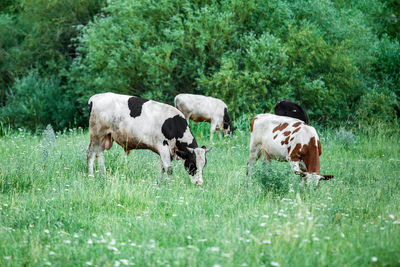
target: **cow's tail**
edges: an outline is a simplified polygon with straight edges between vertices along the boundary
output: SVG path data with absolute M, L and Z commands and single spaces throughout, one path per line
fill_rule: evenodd
M 177 109 L 178 96 L 175 96 L 174 101 L 174 105 Z
M 93 104 L 95 96 L 96 95 L 94 95 L 90 97 L 88 101 L 88 108 L 89 118 L 93 109 Z

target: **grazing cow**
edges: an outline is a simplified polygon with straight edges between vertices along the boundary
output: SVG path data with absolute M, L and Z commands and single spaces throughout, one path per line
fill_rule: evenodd
M 87 152 L 89 175 L 93 175 L 93 165 L 95 156 L 98 156 L 98 163 L 103 175 L 105 172 L 105 168 L 103 155 L 103 151 L 110 149 L 114 141 L 124 148 L 127 155 L 131 149 L 147 149 L 151 150 L 159 155 L 161 167 L 160 180 L 166 170 L 168 175 L 172 174 L 171 167 L 171 160 L 175 154 L 184 159 L 184 165 L 189 174 L 190 179 L 192 183 L 200 185 L 203 183 L 202 174 L 203 169 L 206 163 L 206 153 L 210 150 L 205 147 L 199 148 L 197 143 L 182 113 L 172 106 L 154 101 L 145 99 L 139 97 L 109 93 L 93 95 L 88 101 L 90 117 L 89 122 L 90 142 Z
M 193 120 L 197 125 L 197 122 L 201 122 L 206 121 L 211 123 L 210 136 L 210 140 L 212 141 L 215 130 L 218 130 L 219 135 L 221 138 L 221 134 L 220 130 L 222 130 L 225 136 L 229 131 L 233 132 L 234 128 L 231 122 L 230 118 L 228 114 L 227 106 L 222 100 L 212 97 L 200 95 L 188 94 L 180 94 L 175 97 L 174 101 L 175 107 L 181 111 L 184 114 L 187 121 L 189 124 L 189 119 Z
M 297 119 L 269 114 L 259 114 L 253 120 L 251 125 L 250 153 L 247 165 L 247 176 L 251 176 L 251 171 L 254 164 L 261 156 L 262 151 L 264 151 L 264 160 L 267 165 L 271 159 L 280 160 L 285 160 L 290 162 L 291 167 L 296 173 L 301 175 L 305 181 L 309 180 L 313 180 L 318 184 L 320 180 L 330 180 L 334 175 L 324 175 L 320 174 L 320 165 L 321 145 L 316 130 L 312 127 Z
M 299 105 L 291 101 L 287 100 L 283 100 L 276 104 L 276 105 L 274 109 L 274 113 L 277 115 L 290 117 L 295 118 L 296 118 L 303 121 L 307 124 L 308 124 L 308 117 L 306 111 Z

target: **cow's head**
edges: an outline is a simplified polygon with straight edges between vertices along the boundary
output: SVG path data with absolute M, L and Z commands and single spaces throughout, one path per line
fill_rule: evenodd
M 301 172 L 300 175 L 301 175 L 303 180 L 307 183 L 313 183 L 317 186 L 318 186 L 321 180 L 329 180 L 333 178 L 335 176 L 333 175 L 327 175 L 312 173 L 305 172 Z
M 231 121 L 226 107 L 224 110 L 223 125 L 223 129 L 222 129 L 224 136 L 225 136 L 230 133 L 233 134 L 235 129 L 236 129 L 233 125 Z
M 193 148 L 187 147 L 186 150 L 188 151 L 176 151 L 176 154 L 184 160 L 184 165 L 186 170 L 188 171 L 190 179 L 192 183 L 198 185 L 202 185 L 203 183 L 202 172 L 204 167 L 206 163 L 206 153 L 210 151 L 212 149 L 210 148 L 208 149 L 204 146 L 200 148 Z

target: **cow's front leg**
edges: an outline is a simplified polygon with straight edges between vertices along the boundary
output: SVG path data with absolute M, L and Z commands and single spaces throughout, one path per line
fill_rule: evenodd
M 159 150 L 160 154 L 160 175 L 159 180 L 162 181 L 164 172 L 166 171 L 169 179 L 172 173 L 171 162 L 171 157 L 170 153 L 169 148 L 167 145 L 163 145 Z
M 291 168 L 295 173 L 296 174 L 301 176 L 302 181 L 306 181 L 306 176 L 305 176 L 303 171 L 301 169 L 301 165 L 300 167 L 301 162 L 299 161 L 290 161 L 290 164 Z

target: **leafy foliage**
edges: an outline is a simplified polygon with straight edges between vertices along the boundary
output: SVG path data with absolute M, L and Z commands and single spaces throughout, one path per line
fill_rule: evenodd
M 27 127 L 34 130 L 38 126 L 49 124 L 49 123 L 54 125 L 58 128 L 69 126 L 70 121 L 72 120 L 71 115 L 72 106 L 68 101 L 60 92 L 60 80 L 57 78 L 43 78 L 36 72 L 32 72 L 22 79 L 17 79 L 13 87 L 7 97 L 7 106 L 1 110 L 1 116 L 6 122 L 19 127 Z
M 175 95 L 182 92 L 195 93 L 220 97 L 228 104 L 234 119 L 244 116 L 246 121 L 256 113 L 269 112 L 278 100 L 288 98 L 298 102 L 305 107 L 313 124 L 339 126 L 344 120 L 356 127 L 368 124 L 359 123 L 363 113 L 360 109 L 371 95 L 381 94 L 395 98 L 390 104 L 382 103 L 390 112 L 379 112 L 379 116 L 373 116 L 375 121 L 390 122 L 390 127 L 397 127 L 398 115 L 393 116 L 399 108 L 400 82 L 400 49 L 398 31 L 400 25 L 397 1 L 367 0 L 363 1 L 335 0 L 260 1 L 213 0 L 205 1 L 181 0 L 176 1 L 124 0 L 109 1 L 99 0 L 74 1 L 70 0 L 58 0 L 50 2 L 42 0 L 21 0 L 14 4 L 6 4 L 6 13 L 0 15 L 0 24 L 5 26 L 2 31 L 13 33 L 0 38 L 5 53 L 1 53 L 0 72 L 2 99 L 2 105 L 7 104 L 4 97 L 14 81 L 23 77 L 33 68 L 38 69 L 42 77 L 60 77 L 60 86 L 69 99 L 74 99 L 73 118 L 68 118 L 73 125 L 87 125 L 86 108 L 88 98 L 93 94 L 107 91 L 142 96 L 171 104 Z

